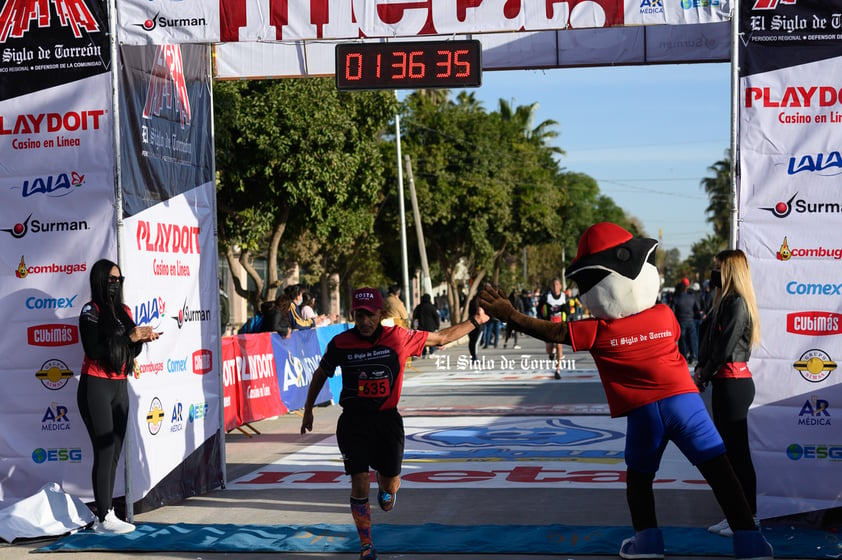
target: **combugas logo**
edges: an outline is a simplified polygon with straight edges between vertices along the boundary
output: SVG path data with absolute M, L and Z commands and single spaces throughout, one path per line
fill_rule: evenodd
M 826 352 L 820 349 L 812 349 L 803 353 L 800 358 L 793 363 L 793 367 L 798 371 L 803 379 L 813 383 L 818 383 L 823 381 L 829 377 L 830 373 L 836 369 L 837 365 Z
M 842 259 L 842 247 L 832 247 L 828 248 L 822 246 L 801 248 L 803 247 L 790 247 L 786 235 L 779 249 L 776 253 L 777 260 L 784 261 L 788 261 L 794 258 L 831 259 L 837 260 Z

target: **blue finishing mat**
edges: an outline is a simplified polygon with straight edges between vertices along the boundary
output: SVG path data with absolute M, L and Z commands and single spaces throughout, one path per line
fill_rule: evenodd
M 140 523 L 135 532 L 123 535 L 98 535 L 89 530 L 66 536 L 35 551 L 44 552 L 122 551 L 235 552 L 357 552 L 360 548 L 354 525 L 319 524 L 307 526 L 285 526 L 218 524 L 213 525 Z M 543 526 L 489 525 L 456 526 L 435 524 L 413 525 L 383 525 L 372 527 L 374 543 L 380 553 L 578 554 L 583 555 L 617 555 L 621 541 L 633 534 L 631 527 L 548 525 Z M 764 528 L 764 535 L 774 548 L 776 558 L 839 558 L 842 547 L 837 532 L 781 526 Z M 703 528 L 664 527 L 663 531 L 667 555 L 732 556 L 732 540 L 708 532 Z

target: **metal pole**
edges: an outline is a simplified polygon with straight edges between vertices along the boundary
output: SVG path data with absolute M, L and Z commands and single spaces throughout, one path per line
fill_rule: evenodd
M 115 161 L 114 174 L 116 243 L 117 247 L 117 262 L 122 270 L 124 262 L 123 237 L 124 226 L 122 213 L 121 146 L 119 85 L 120 61 L 117 37 L 117 23 L 116 0 L 108 0 L 108 23 L 110 36 L 111 68 L 112 115 L 113 147 Z M 135 447 L 132 436 L 132 425 L 131 421 L 125 433 L 123 445 L 126 518 L 130 523 L 133 519 L 133 501 L 131 492 L 132 480 L 132 468 Z
M 740 98 L 739 85 L 739 50 L 740 4 L 739 0 L 735 0 L 732 4 L 731 23 L 731 111 L 730 174 L 730 219 L 729 248 L 736 249 L 738 236 L 738 189 L 739 159 L 738 141 L 739 129 L 739 102 Z
M 402 283 L 403 287 L 402 290 L 404 303 L 408 311 L 412 309 L 409 299 L 410 294 L 409 283 L 408 262 L 406 232 L 406 224 L 403 182 L 401 147 L 400 118 L 399 113 L 396 113 L 395 118 L 396 141 L 397 161 L 398 183 L 398 195 L 400 222 Z M 398 94 L 395 90 L 396 99 Z
M 424 279 L 423 277 L 422 293 L 428 293 L 432 296 L 432 286 L 427 257 L 422 224 L 418 205 L 413 176 L 410 155 L 404 157 L 409 186 L 410 198 L 413 211 L 417 237 L 418 246 L 422 268 Z

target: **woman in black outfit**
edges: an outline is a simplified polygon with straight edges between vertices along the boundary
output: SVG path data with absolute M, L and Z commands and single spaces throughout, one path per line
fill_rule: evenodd
M 728 457 L 742 486 L 757 523 L 756 475 L 749 447 L 747 416 L 755 395 L 755 385 L 747 364 L 751 355 L 751 348 L 760 342 L 759 316 L 747 258 L 741 250 L 728 250 L 718 253 L 714 260 L 710 284 L 717 290 L 712 309 L 700 325 L 698 365 L 695 369 L 694 379 L 701 392 L 708 383 L 712 384 L 711 406 L 714 423 L 725 443 Z M 726 519 L 708 528 L 710 532 L 729 537 L 734 535 Z
M 127 533 L 135 530 L 135 525 L 118 519 L 111 505 L 118 461 L 122 448 L 127 425 L 129 408 L 128 377 L 133 371 L 134 359 L 139 353 L 144 342 L 155 340 L 160 336 L 149 326 L 136 326 L 131 317 L 129 308 L 123 303 L 122 288 L 124 279 L 118 266 L 109 260 L 103 259 L 96 262 L 91 269 L 90 276 L 91 299 L 82 308 L 79 323 L 84 356 L 77 394 L 77 403 L 93 447 L 92 483 L 97 517 L 92 529 L 99 533 Z

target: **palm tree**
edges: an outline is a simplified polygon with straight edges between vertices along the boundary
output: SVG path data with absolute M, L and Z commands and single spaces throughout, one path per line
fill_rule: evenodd
M 731 151 L 727 148 L 724 158 L 707 168 L 713 173 L 713 177 L 706 177 L 701 180 L 701 184 L 709 198 L 709 204 L 705 211 L 708 215 L 707 221 L 713 225 L 715 235 L 725 243 L 729 240 L 731 221 Z

